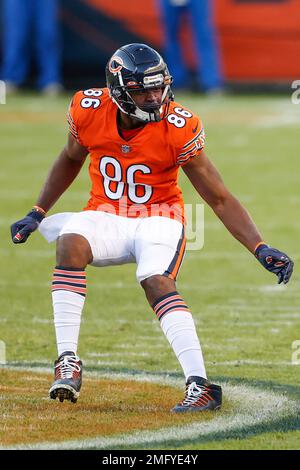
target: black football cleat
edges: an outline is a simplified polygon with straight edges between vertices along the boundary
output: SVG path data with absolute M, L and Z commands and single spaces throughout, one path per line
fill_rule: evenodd
M 207 380 L 201 377 L 195 376 L 190 376 L 187 380 L 186 384 L 186 388 L 185 397 L 183 401 L 175 406 L 171 411 L 175 413 L 190 412 L 195 412 L 212 410 L 216 410 L 220 409 L 222 402 L 222 390 L 220 386 L 211 383 Z
M 67 399 L 73 403 L 76 403 L 79 396 L 82 382 L 82 363 L 78 356 L 72 351 L 67 351 L 61 354 L 54 364 L 54 370 L 55 380 L 49 391 L 50 398 L 55 400 L 58 396 L 60 403 Z

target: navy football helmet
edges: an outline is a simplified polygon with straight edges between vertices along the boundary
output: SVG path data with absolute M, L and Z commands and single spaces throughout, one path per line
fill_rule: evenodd
M 122 112 L 134 118 L 144 122 L 158 122 L 165 118 L 168 112 L 169 104 L 174 98 L 171 88 L 172 78 L 169 73 L 167 65 L 159 53 L 147 45 L 138 43 L 134 43 L 123 46 L 116 51 L 110 59 L 106 67 L 106 78 L 111 98 Z M 160 104 L 146 104 L 142 107 L 138 107 L 131 95 L 131 91 L 139 91 L 153 89 L 162 88 L 162 98 Z

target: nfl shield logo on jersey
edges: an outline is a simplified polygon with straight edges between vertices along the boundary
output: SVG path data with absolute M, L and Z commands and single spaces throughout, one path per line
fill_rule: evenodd
M 122 152 L 125 153 L 129 153 L 131 151 L 131 147 L 127 145 L 122 145 Z

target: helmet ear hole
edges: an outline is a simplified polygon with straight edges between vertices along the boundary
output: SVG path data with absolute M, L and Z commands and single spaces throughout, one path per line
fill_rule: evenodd
M 121 111 L 143 122 L 158 121 L 162 119 L 166 116 L 165 109 L 169 101 L 173 95 L 170 89 L 172 78 L 169 73 L 167 66 L 159 53 L 147 45 L 138 43 L 134 43 L 123 46 L 116 51 L 110 59 L 106 67 L 106 78 L 111 97 Z M 168 88 L 168 92 L 163 92 L 163 98 L 159 108 L 163 111 L 159 120 L 158 111 L 150 108 L 147 110 L 138 107 L 128 92 L 134 88 L 141 90 L 152 88 L 166 84 Z

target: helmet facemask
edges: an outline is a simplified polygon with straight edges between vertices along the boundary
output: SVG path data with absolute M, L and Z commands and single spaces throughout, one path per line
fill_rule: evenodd
M 106 69 L 107 85 L 109 89 L 111 98 L 122 112 L 136 119 L 145 123 L 150 122 L 158 122 L 165 118 L 168 112 L 169 104 L 174 98 L 171 90 L 172 78 L 169 73 L 167 66 L 158 52 L 146 45 L 137 43 L 124 46 L 117 50 L 108 63 Z M 162 88 L 162 95 L 160 103 L 146 103 L 142 105 L 137 104 L 132 93 L 137 91 L 144 92 L 148 90 Z
M 117 86 L 110 90 L 111 97 L 121 111 L 126 114 L 134 118 L 144 122 L 158 122 L 165 118 L 168 112 L 169 104 L 173 99 L 173 94 L 170 87 L 172 80 L 171 76 L 164 78 L 162 74 L 160 74 L 158 79 L 158 75 L 151 77 L 143 77 L 147 84 L 133 84 L 129 81 L 128 85 L 124 85 Z M 147 92 L 147 90 L 155 89 L 160 88 L 162 89 L 162 95 L 161 102 L 157 104 L 155 103 L 146 103 L 142 106 L 138 106 L 130 92 L 138 91 Z M 119 82 L 123 84 L 123 78 L 120 71 L 118 72 L 119 78 Z

